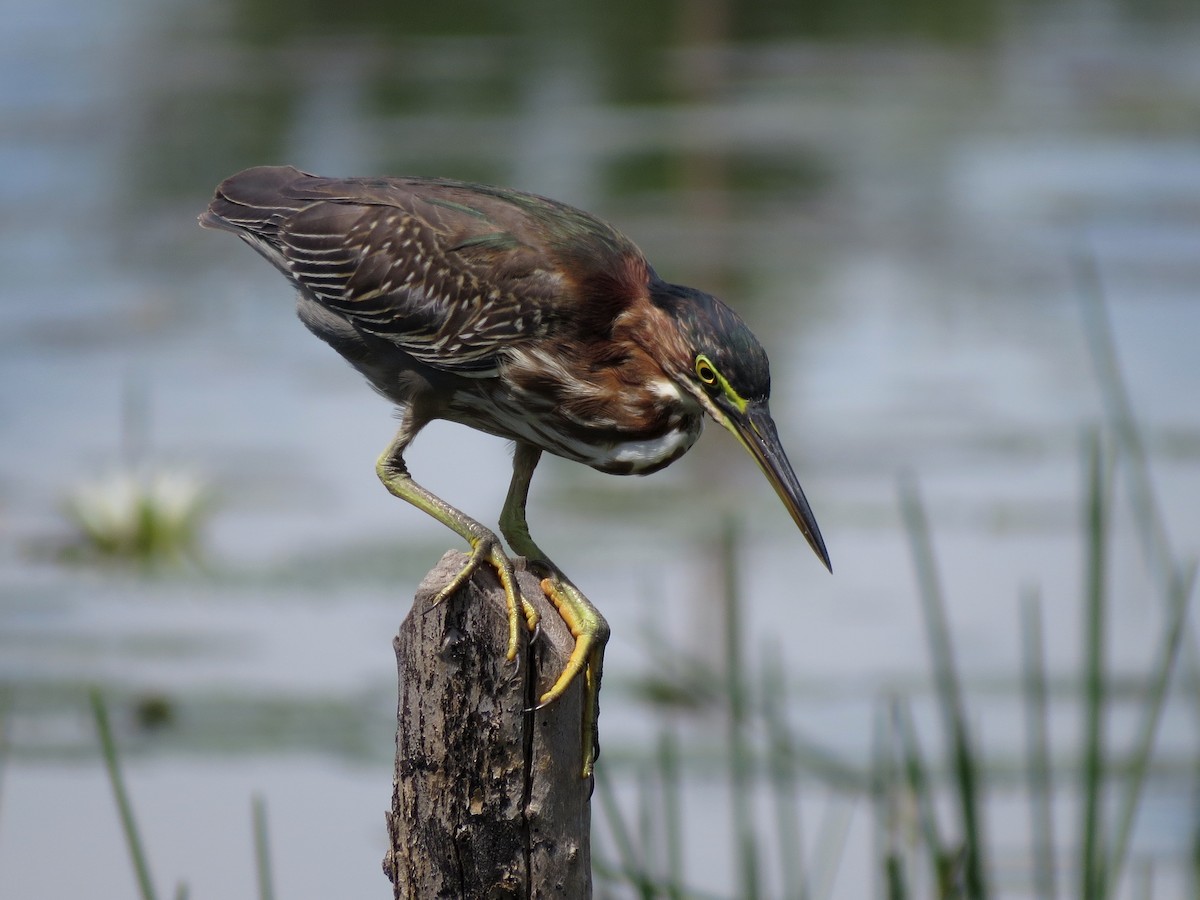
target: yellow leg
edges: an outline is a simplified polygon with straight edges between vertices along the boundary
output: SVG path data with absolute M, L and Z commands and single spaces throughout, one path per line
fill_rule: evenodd
M 574 678 L 582 673 L 585 680 L 582 732 L 584 753 L 582 775 L 585 779 L 591 775 L 594 761 L 599 752 L 598 732 L 599 696 L 604 651 L 610 632 L 607 622 L 597 609 L 561 572 L 537 546 L 530 536 L 525 514 L 530 479 L 542 452 L 531 445 L 518 444 L 514 456 L 514 474 L 500 518 L 501 530 L 513 551 L 548 570 L 549 574 L 542 582 L 542 589 L 557 609 L 576 641 L 573 651 L 563 671 L 549 690 L 539 698 L 539 708 L 552 702 L 564 693 Z
M 412 480 L 403 461 L 403 453 L 416 430 L 407 420 L 393 443 L 380 457 L 377 463 L 377 473 L 384 486 L 395 496 L 406 501 L 444 524 L 469 542 L 472 552 L 467 565 L 438 593 L 433 602 L 437 604 L 454 593 L 468 581 L 480 564 L 486 561 L 495 569 L 504 591 L 508 610 L 509 627 L 507 659 L 515 660 L 519 646 L 519 630 L 523 621 L 530 631 L 536 630 L 539 619 L 537 611 L 520 596 L 511 562 L 505 554 L 498 538 L 494 533 Z

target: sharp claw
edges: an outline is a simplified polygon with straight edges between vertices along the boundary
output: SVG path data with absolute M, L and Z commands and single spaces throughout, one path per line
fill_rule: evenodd
M 433 598 L 431 605 L 436 606 L 454 594 L 466 584 L 485 560 L 495 569 L 497 577 L 505 593 L 509 624 L 509 640 L 506 657 L 511 662 L 518 656 L 520 624 L 523 616 L 528 627 L 533 631 L 539 627 L 539 617 L 535 609 L 520 596 L 511 562 L 500 547 L 499 542 L 493 535 L 485 531 L 483 535 L 472 539 L 472 550 L 468 561 L 452 580 Z
M 541 709 L 560 696 L 581 671 L 585 676 L 582 731 L 583 757 L 582 777 L 589 778 L 598 749 L 597 735 L 598 699 L 604 648 L 609 635 L 608 625 L 592 604 L 542 555 L 528 534 L 524 511 L 529 479 L 541 451 L 519 442 L 514 462 L 514 475 L 501 517 L 501 528 L 514 550 L 533 560 L 529 570 L 545 575 L 541 586 L 559 611 L 576 642 L 569 662 L 553 686 L 543 696 L 535 709 Z M 494 568 L 506 596 L 509 630 L 507 660 L 518 658 L 522 614 L 535 642 L 541 633 L 537 612 L 519 594 L 512 562 L 505 553 L 497 535 L 444 502 L 412 480 L 403 462 L 403 452 L 421 425 L 409 411 L 395 440 L 376 463 L 377 473 L 388 492 L 426 512 L 471 543 L 471 554 L 465 566 L 431 601 L 436 606 L 463 587 L 485 560 Z
M 581 776 L 586 779 L 592 775 L 594 761 L 598 753 L 597 727 L 598 717 L 598 699 L 602 670 L 604 649 L 609 636 L 609 627 L 600 612 L 566 578 L 556 577 L 542 580 L 541 587 L 558 611 L 575 639 L 575 645 L 570 658 L 555 683 L 541 696 L 537 709 L 544 707 L 562 695 L 579 674 L 585 678 L 582 717 L 583 762 Z
M 437 606 L 458 591 L 471 578 L 484 557 L 476 546 L 465 565 L 451 581 L 441 589 L 433 599 L 430 605 Z
M 533 632 L 533 636 L 530 640 L 535 640 L 540 632 L 540 624 L 541 616 L 533 606 L 522 597 L 520 601 L 522 609 L 526 622 L 529 631 Z
M 571 656 L 555 682 L 526 713 L 543 709 L 560 697 L 580 674 L 584 676 L 582 723 L 583 764 L 581 778 L 592 777 L 594 761 L 599 757 L 598 727 L 598 702 L 604 650 L 609 634 L 609 627 L 601 614 L 575 587 L 552 567 L 539 561 L 530 562 L 530 569 L 548 573 L 541 581 L 541 588 L 556 608 L 575 640 Z M 437 605 L 461 588 L 485 560 L 494 568 L 506 596 L 509 624 L 508 660 L 515 660 L 518 654 L 521 619 L 531 633 L 530 644 L 540 639 L 542 632 L 539 614 L 519 593 L 512 564 L 493 535 L 486 534 L 473 540 L 471 557 L 454 579 L 439 592 L 432 602 Z

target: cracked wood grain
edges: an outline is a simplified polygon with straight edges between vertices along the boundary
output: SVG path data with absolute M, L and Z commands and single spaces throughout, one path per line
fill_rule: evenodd
M 466 564 L 466 554 L 452 550 L 424 579 L 394 642 L 399 678 L 397 744 L 392 809 L 387 816 L 390 848 L 383 863 L 397 900 L 568 898 L 574 900 L 590 898 L 590 782 L 580 778 L 582 693 L 579 679 L 563 697 L 543 710 L 532 710 L 538 696 L 552 683 L 569 656 L 574 640 L 539 588 L 537 579 L 517 565 L 520 588 L 543 616 L 542 634 L 531 646 L 526 639 L 517 661 L 506 661 L 507 617 L 504 595 L 492 569 L 482 565 L 460 591 L 435 607 L 430 600 Z

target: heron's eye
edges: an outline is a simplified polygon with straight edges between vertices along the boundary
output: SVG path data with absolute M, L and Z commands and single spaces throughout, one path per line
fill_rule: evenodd
M 695 370 L 698 378 L 706 385 L 710 386 L 716 384 L 718 380 L 717 372 L 715 368 L 708 358 L 704 355 L 700 355 L 696 357 L 695 366 Z

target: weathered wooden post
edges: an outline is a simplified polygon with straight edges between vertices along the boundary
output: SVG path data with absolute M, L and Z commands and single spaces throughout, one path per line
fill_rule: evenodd
M 563 697 L 543 710 L 533 710 L 538 696 L 566 662 L 574 642 L 560 617 L 544 598 L 536 578 L 517 563 L 521 591 L 543 614 L 542 632 L 535 642 L 525 644 L 517 662 L 506 661 L 507 617 L 504 595 L 492 569 L 483 565 L 460 591 L 435 607 L 430 600 L 465 565 L 466 555 L 452 550 L 425 578 L 395 640 L 399 680 L 397 747 L 392 808 L 387 818 L 391 845 L 383 863 L 397 900 L 556 898 L 590 898 L 590 781 L 580 778 L 582 695 L 580 678 Z

